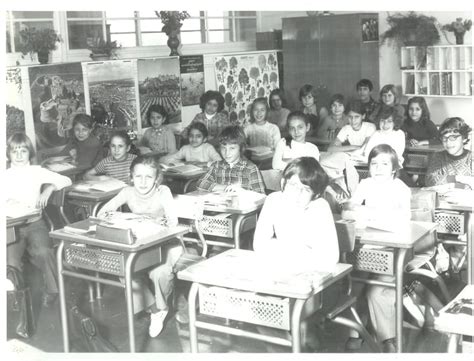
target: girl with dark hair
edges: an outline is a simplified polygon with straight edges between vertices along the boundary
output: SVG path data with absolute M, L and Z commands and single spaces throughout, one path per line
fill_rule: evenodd
M 349 120 L 347 115 L 345 113 L 345 100 L 343 94 L 336 94 L 331 97 L 329 105 L 329 115 L 322 120 L 317 131 L 316 136 L 321 139 L 334 140 L 342 127 L 349 124 Z
M 287 118 L 290 112 L 290 110 L 286 108 L 286 101 L 283 90 L 279 88 L 272 90 L 269 96 L 269 102 L 270 110 L 267 116 L 268 121 L 278 126 L 281 134 L 287 133 Z
M 176 152 L 176 140 L 173 132 L 166 125 L 168 122 L 168 114 L 163 106 L 155 104 L 150 106 L 147 112 L 147 120 L 152 126 L 146 130 L 142 137 L 141 144 L 143 148 L 142 153 L 152 152 L 159 154 L 167 154 Z
M 407 143 L 411 146 L 421 146 L 435 143 L 439 143 L 437 126 L 430 120 L 430 113 L 428 107 L 424 98 L 416 96 L 409 99 L 407 109 L 407 117 L 401 129 L 406 133 Z

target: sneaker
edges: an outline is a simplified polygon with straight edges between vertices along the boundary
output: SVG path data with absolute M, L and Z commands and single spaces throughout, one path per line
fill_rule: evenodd
M 149 336 L 153 338 L 158 336 L 161 332 L 163 330 L 164 324 L 165 319 L 168 313 L 168 310 L 162 310 L 156 313 L 151 313 L 150 318 L 151 320 L 149 328 Z

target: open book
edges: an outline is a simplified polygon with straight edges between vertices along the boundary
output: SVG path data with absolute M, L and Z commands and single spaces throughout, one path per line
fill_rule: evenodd
M 180 163 L 172 166 L 170 165 L 160 164 L 160 165 L 164 171 L 168 172 L 179 173 L 191 173 L 198 172 L 202 171 L 202 168 L 198 166 L 192 164 L 188 164 Z
M 75 184 L 72 188 L 73 190 L 81 192 L 96 191 L 108 192 L 121 189 L 128 185 L 124 182 L 117 179 L 111 178 L 106 180 L 100 181 L 88 181 Z
M 42 162 L 42 166 L 45 167 L 50 170 L 56 172 L 60 172 L 75 168 L 75 164 L 72 164 L 73 160 L 71 156 L 58 156 L 56 157 L 51 157 Z

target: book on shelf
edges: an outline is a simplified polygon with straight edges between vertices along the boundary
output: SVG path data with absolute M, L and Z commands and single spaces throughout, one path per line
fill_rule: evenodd
M 439 74 L 437 73 L 430 73 L 430 94 L 433 95 L 440 95 L 440 87 Z

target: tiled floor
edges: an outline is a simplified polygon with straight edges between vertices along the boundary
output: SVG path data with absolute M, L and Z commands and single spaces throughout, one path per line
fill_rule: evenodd
M 129 348 L 124 296 L 122 289 L 109 286 L 104 287 L 102 300 L 90 303 L 84 281 L 67 279 L 68 296 L 79 300 L 78 304 L 82 312 L 93 317 L 97 324 L 102 335 L 118 348 L 118 352 L 128 352 Z M 152 352 L 181 353 L 190 351 L 187 327 L 179 325 L 171 313 L 162 333 L 156 338 L 151 339 L 148 335 L 149 317 L 145 314 L 138 314 L 135 320 L 137 352 Z M 38 273 L 29 268 L 29 283 L 33 285 L 37 323 L 37 329 L 35 333 L 26 343 L 47 352 L 63 352 L 58 301 L 49 309 L 42 308 L 39 302 L 41 294 L 40 286 L 41 280 Z M 231 336 L 227 336 L 199 330 L 199 347 L 201 352 L 252 352 L 256 353 L 269 352 L 290 352 L 286 348 L 268 345 L 262 342 Z M 434 331 L 405 328 L 404 333 L 404 347 L 407 352 L 445 352 L 447 344 L 447 337 Z M 344 352 L 344 344 L 349 332 L 343 327 L 325 323 L 324 327 L 315 327 L 319 342 L 318 350 L 311 352 L 322 352 L 335 353 Z M 72 342 L 72 352 L 82 351 L 79 343 Z M 364 343 L 360 352 L 371 352 Z M 451 286 L 455 288 L 460 285 L 452 281 Z M 240 327 L 253 327 L 240 325 Z

